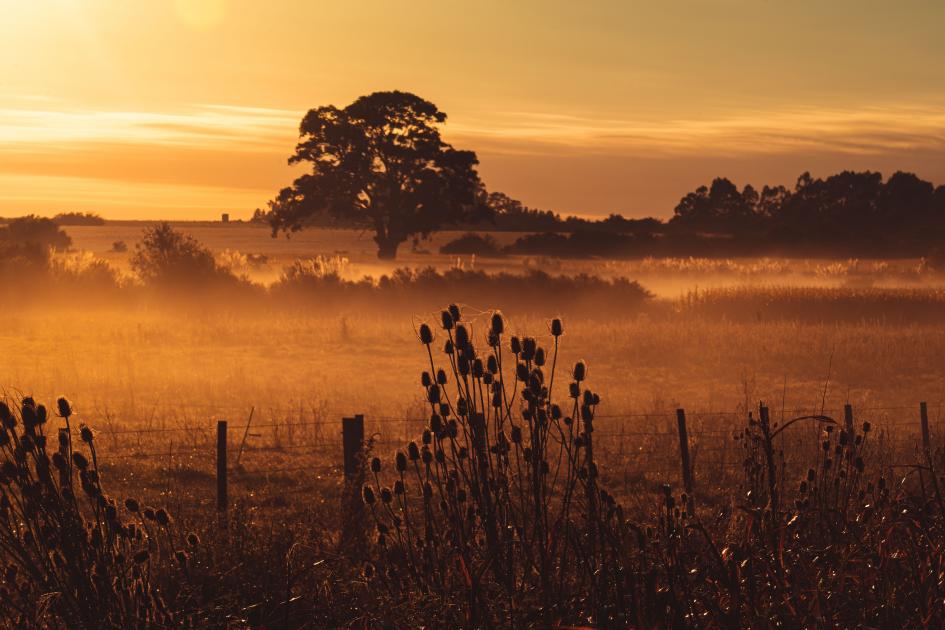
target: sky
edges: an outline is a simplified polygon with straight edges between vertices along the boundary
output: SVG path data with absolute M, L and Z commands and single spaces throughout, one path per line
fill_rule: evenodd
M 449 0 L 0 0 L 0 216 L 93 210 L 108 218 L 211 219 L 223 212 L 246 219 L 301 172 L 285 163 L 296 143 L 299 120 L 309 108 L 330 104 L 342 107 L 365 93 L 395 89 L 414 92 L 448 113 L 443 137 L 455 147 L 477 151 L 483 182 L 534 207 L 581 215 L 669 216 L 683 194 L 719 175 L 743 184 L 792 184 L 804 170 L 820 176 L 845 169 L 914 172 L 941 185 L 945 180 L 945 5 L 938 0 L 858 1 L 703 0 L 647 2 L 631 0 L 534 0 L 461 2 Z

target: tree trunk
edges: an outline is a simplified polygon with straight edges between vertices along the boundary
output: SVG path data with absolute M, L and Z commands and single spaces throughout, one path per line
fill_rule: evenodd
M 378 258 L 382 260 L 394 260 L 396 257 L 397 250 L 399 246 L 400 242 L 393 239 L 376 239 L 378 246 Z

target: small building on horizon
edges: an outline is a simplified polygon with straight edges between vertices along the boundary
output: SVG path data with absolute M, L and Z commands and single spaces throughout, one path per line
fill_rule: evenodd
M 222 213 L 221 219 L 222 223 L 229 223 L 230 217 L 229 213 Z

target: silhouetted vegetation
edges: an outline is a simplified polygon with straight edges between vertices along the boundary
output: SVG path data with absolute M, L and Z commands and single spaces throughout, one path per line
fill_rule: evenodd
M 0 227 L 0 244 L 9 247 L 17 247 L 21 246 L 64 251 L 68 250 L 72 244 L 71 238 L 58 225 L 53 219 L 28 215 L 7 220 L 6 226 Z
M 181 289 L 197 287 L 206 287 L 222 284 L 234 284 L 239 281 L 229 270 L 218 265 L 212 253 L 195 239 L 172 228 L 168 223 L 164 222 L 156 226 L 146 229 L 142 239 L 136 246 L 130 261 L 131 267 L 145 285 L 168 289 Z
M 442 246 L 439 250 L 441 254 L 456 255 L 473 255 L 487 257 L 498 257 L 504 255 L 501 248 L 495 238 L 488 234 L 482 235 L 474 233 L 467 233 L 462 236 L 449 242 Z
M 314 216 L 325 215 L 374 231 L 380 259 L 393 259 L 400 244 L 411 238 L 423 238 L 444 226 L 486 217 L 488 213 L 481 182 L 475 168 L 478 163 L 475 153 L 456 149 L 442 141 L 438 126 L 446 121 L 446 115 L 429 102 L 407 92 L 374 92 L 345 107 L 324 106 L 308 111 L 300 126 L 300 141 L 288 163 L 311 162 L 312 171 L 296 179 L 292 187 L 283 189 L 271 203 L 269 217 L 274 233 L 294 231 L 307 227 Z
M 58 225 L 73 226 L 100 226 L 105 224 L 105 220 L 98 214 L 89 212 L 84 213 L 80 212 L 69 212 L 55 215 L 53 219 Z

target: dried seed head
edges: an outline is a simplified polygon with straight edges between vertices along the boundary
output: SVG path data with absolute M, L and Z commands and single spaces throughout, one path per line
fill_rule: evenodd
M 433 384 L 429 386 L 428 393 L 428 401 L 433 404 L 438 404 L 440 401 L 440 389 L 438 385 Z
M 491 355 L 487 358 L 486 367 L 488 372 L 494 375 L 498 373 L 498 366 L 497 359 L 495 355 Z
M 168 513 L 164 508 L 159 508 L 155 513 L 155 519 L 159 524 L 163 526 L 167 526 L 170 521 L 170 517 Z
M 537 347 L 537 343 L 534 338 L 529 337 L 525 337 L 522 342 L 522 353 L 524 361 L 529 361 L 534 358 Z
M 577 382 L 573 382 L 569 384 L 569 397 L 576 399 L 580 396 L 580 387 Z
M 8 429 L 14 429 L 17 423 L 16 419 L 6 402 L 0 400 L 0 421 L 2 421 L 4 427 Z
M 371 469 L 373 473 L 379 473 L 381 470 L 381 461 L 379 457 L 374 457 L 371 462 Z
M 187 543 L 192 547 L 198 546 L 200 541 L 198 536 L 194 533 L 190 533 L 187 537 Z
M 420 459 L 420 452 L 418 444 L 413 441 L 408 444 L 408 456 L 411 461 L 416 461 Z
M 871 428 L 871 424 L 869 421 L 865 421 L 864 423 L 863 421 L 862 429 L 864 434 L 870 432 Z
M 437 384 L 441 385 L 445 385 L 448 381 L 446 372 L 442 369 L 437 369 L 436 380 Z
M 513 354 L 517 355 L 521 353 L 522 349 L 520 339 L 516 336 L 512 336 L 510 339 L 510 349 Z
M 82 471 L 86 470 L 88 466 L 88 460 L 82 453 L 78 452 L 74 452 L 72 458 L 73 456 L 73 462 L 76 467 L 77 468 Z
M 398 451 L 395 457 L 395 462 L 397 471 L 401 473 L 406 471 L 407 467 L 407 457 L 402 451 Z
M 381 488 L 381 499 L 384 504 L 390 504 L 393 499 L 393 495 L 391 489 L 387 487 Z
M 461 313 L 459 308 L 457 304 L 452 304 L 448 306 L 448 311 L 452 318 L 456 322 L 461 322 Z
M 495 311 L 492 316 L 491 321 L 491 331 L 498 335 L 502 335 L 504 332 L 504 321 L 502 316 L 499 311 Z
M 422 434 L 422 443 L 425 445 L 430 445 L 432 442 L 432 433 L 429 429 L 425 429 Z
M 519 380 L 524 382 L 528 380 L 529 374 L 528 366 L 524 363 L 518 363 L 516 367 L 516 375 Z
M 61 417 L 65 418 L 69 418 L 72 414 L 71 404 L 69 402 L 65 397 L 60 397 L 57 402 L 58 413 Z
M 428 371 L 424 371 L 421 375 L 421 386 L 425 388 L 430 386 L 432 383 L 432 379 Z
M 586 364 L 582 361 L 580 361 L 575 364 L 573 371 L 573 377 L 575 381 L 579 383 L 585 379 L 586 375 Z
M 463 325 L 457 325 L 455 331 L 455 344 L 458 349 L 465 350 L 469 343 L 469 334 L 467 328 Z
M 365 484 L 362 489 L 362 498 L 364 503 L 368 505 L 373 505 L 375 502 L 375 494 L 373 488 L 369 485 Z
M 403 480 L 397 479 L 394 484 L 394 493 L 397 495 L 403 495 L 405 492 L 405 488 Z
M 83 442 L 88 443 L 92 443 L 93 439 L 93 433 L 91 429 L 87 426 L 83 425 L 81 428 L 80 435 Z
M 451 330 L 454 324 L 454 320 L 449 312 L 444 310 L 441 314 L 441 318 L 442 326 L 444 330 Z
M 450 355 L 454 354 L 455 349 L 453 341 L 451 339 L 447 339 L 444 344 L 444 354 Z
M 517 426 L 513 426 L 511 430 L 511 441 L 516 444 L 521 444 L 523 438 L 522 431 L 521 427 Z
M 555 337 L 560 337 L 563 333 L 563 328 L 561 320 L 556 318 L 551 321 L 551 334 Z
M 433 334 L 431 328 L 425 323 L 420 325 L 419 330 L 419 337 L 422 344 L 427 345 L 431 344 L 433 340 Z
M 538 347 L 536 351 L 534 359 L 535 365 L 539 366 L 539 367 L 544 365 L 546 361 L 545 351 L 543 347 Z
M 140 506 L 137 500 L 133 498 L 129 498 L 125 500 L 125 506 L 128 511 L 132 513 L 138 513 L 140 509 Z

